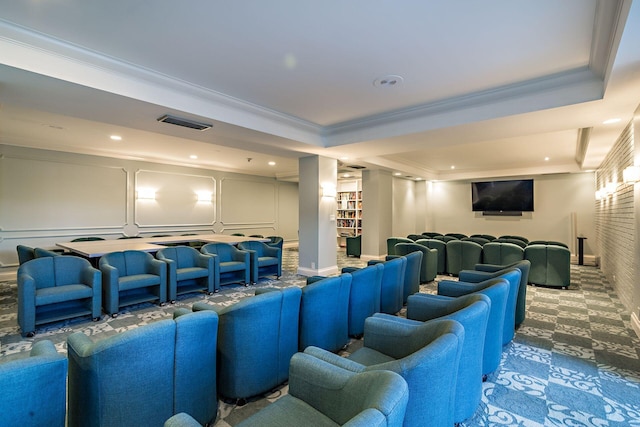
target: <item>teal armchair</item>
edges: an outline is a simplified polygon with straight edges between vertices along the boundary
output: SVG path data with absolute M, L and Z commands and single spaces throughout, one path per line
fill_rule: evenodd
M 460 271 L 466 269 L 472 269 L 477 264 L 482 262 L 482 246 L 472 241 L 454 240 L 446 243 L 447 259 L 447 273 L 457 276 Z
M 89 261 L 75 256 L 57 256 L 37 258 L 20 265 L 17 273 L 18 291 L 18 322 L 23 336 L 34 336 L 37 325 L 58 321 L 81 316 L 90 316 L 97 321 L 101 315 L 101 273 L 90 265 Z
M 228 399 L 245 402 L 247 398 L 267 392 L 287 381 L 289 373 L 289 360 L 298 350 L 298 324 L 301 294 L 300 288 L 293 287 L 284 289 L 268 288 L 257 290 L 255 296 L 243 299 L 231 306 L 219 307 L 202 302 L 195 302 L 192 307 L 193 311 L 213 310 L 218 313 L 219 321 L 217 342 L 218 346 L 218 393 Z
M 438 251 L 435 249 L 431 249 L 419 243 L 424 240 L 421 239 L 415 243 L 400 243 L 396 245 L 395 250 L 396 254 L 403 256 L 413 252 L 418 251 L 422 253 L 420 273 L 420 283 L 427 283 L 433 281 L 437 277 L 438 261 Z
M 381 426 L 396 427 L 402 426 L 409 397 L 406 381 L 397 373 L 386 371 L 356 372 L 340 367 L 304 353 L 297 353 L 292 357 L 290 370 L 289 393 L 237 425 L 239 427 L 274 427 L 307 425 L 308 426 L 332 426 L 369 427 Z
M 34 343 L 28 356 L 6 362 L 0 363 L 0 409 L 1 418 L 0 423 L 5 427 L 15 427 L 36 426 L 65 427 L 66 399 L 66 381 L 68 366 L 67 358 L 63 354 L 59 354 L 51 341 L 45 340 Z
M 190 413 L 201 425 L 215 421 L 217 412 L 216 363 L 216 342 L 218 318 L 214 312 L 200 312 L 154 322 L 117 334 L 96 342 L 81 332 L 71 334 L 67 339 L 69 367 L 68 386 L 68 427 L 153 427 L 160 426 L 173 415 L 182 412 Z
M 524 259 L 524 249 L 517 244 L 505 242 L 489 242 L 483 246 L 483 264 L 504 265 L 508 265 L 520 261 Z
M 161 305 L 167 302 L 167 267 L 165 262 L 156 259 L 148 253 L 140 251 L 129 250 L 121 252 L 112 252 L 101 257 L 99 264 L 102 275 L 103 307 L 105 312 L 113 317 L 117 316 L 119 309 L 125 306 L 147 302 L 157 302 Z
M 163 249 L 157 252 L 156 258 L 166 263 L 168 268 L 167 275 L 167 286 L 168 297 L 171 302 L 175 302 L 177 295 L 198 291 L 205 291 L 210 295 L 219 289 L 215 285 L 214 255 L 206 255 L 191 247 L 187 246 L 177 246 Z
M 445 274 L 447 271 L 447 258 L 446 242 L 433 238 L 427 239 L 418 239 L 415 243 L 422 245 L 428 248 L 437 250 L 437 259 L 436 270 L 437 274 Z
M 461 324 L 454 320 L 436 320 L 426 323 L 380 314 L 367 318 L 364 336 L 364 346 L 346 358 L 315 347 L 306 348 L 305 353 L 345 369 L 355 372 L 365 372 L 385 370 L 397 373 L 406 380 L 409 390 L 409 399 L 403 426 L 408 427 L 450 427 L 454 425 L 453 419 L 455 399 L 455 386 L 465 332 Z
M 251 282 L 255 284 L 261 278 L 269 276 L 275 276 L 278 280 L 282 274 L 282 250 L 276 247 L 272 247 L 262 242 L 256 241 L 247 241 L 238 243 L 238 249 L 249 252 L 250 256 L 250 266 L 251 272 L 250 274 Z
M 536 244 L 525 247 L 524 258 L 530 262 L 531 266 L 529 276 L 529 282 L 533 284 L 566 289 L 570 286 L 570 264 L 571 254 L 569 249 L 563 246 Z
M 346 256 L 353 256 L 359 258 L 361 255 L 361 241 L 362 237 L 361 234 L 356 236 L 350 236 L 346 237 Z
M 201 251 L 204 254 L 208 254 L 217 255 L 214 259 L 214 282 L 218 287 L 224 285 L 235 283 L 240 283 L 244 285 L 249 285 L 251 279 L 250 275 L 251 271 L 250 255 L 248 251 L 241 250 L 227 243 L 209 243 L 202 246 Z

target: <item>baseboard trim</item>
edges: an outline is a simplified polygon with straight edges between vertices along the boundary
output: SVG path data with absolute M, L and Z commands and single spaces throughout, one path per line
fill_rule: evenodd
M 321 269 L 314 269 L 302 267 L 298 267 L 297 274 L 308 277 L 317 275 L 322 276 L 329 276 L 338 274 L 340 271 L 336 265 L 328 267 Z
M 638 337 L 640 338 L 640 319 L 639 319 L 637 314 L 636 313 L 632 313 L 631 316 L 631 325 L 635 332 Z

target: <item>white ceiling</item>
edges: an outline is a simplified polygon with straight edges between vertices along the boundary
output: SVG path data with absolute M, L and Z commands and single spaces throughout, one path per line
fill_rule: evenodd
M 348 159 L 341 162 L 384 169 L 423 179 L 461 179 L 585 171 L 597 167 L 640 103 L 640 6 L 628 0 L 529 0 L 447 1 L 329 0 L 321 2 L 284 0 L 219 2 L 204 0 L 181 2 L 158 0 L 91 2 L 84 0 L 0 0 L 0 143 L 5 144 L 186 165 L 291 179 L 296 178 L 299 157 L 311 154 Z M 157 118 L 168 113 L 213 124 L 213 129 L 201 132 L 156 122 Z M 592 128 L 583 162 L 575 161 L 578 137 L 580 128 Z M 376 86 L 373 82 L 390 74 L 403 77 L 396 85 Z M 601 124 L 614 116 L 623 119 L 615 125 Z M 113 133 L 123 136 L 122 142 L 108 140 Z

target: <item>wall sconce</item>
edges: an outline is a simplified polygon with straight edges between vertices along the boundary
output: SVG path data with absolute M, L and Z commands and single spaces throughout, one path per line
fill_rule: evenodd
M 323 184 L 322 187 L 322 197 L 336 198 L 337 194 L 337 191 L 335 186 L 331 184 Z
M 604 189 L 600 189 L 595 192 L 595 199 L 598 200 L 602 200 L 606 197 L 606 193 L 605 193 Z
M 196 192 L 197 196 L 197 202 L 202 203 L 208 203 L 212 202 L 212 193 L 207 191 L 198 191 Z
M 626 184 L 632 184 L 636 182 L 640 181 L 640 167 L 638 166 L 631 165 L 624 169 L 623 174 L 623 182 Z
M 611 181 L 606 184 L 605 191 L 607 196 L 613 195 L 615 193 L 617 186 L 617 182 L 613 181 Z
M 141 188 L 137 190 L 137 199 L 140 200 L 155 200 L 156 198 L 156 193 L 154 189 L 146 188 Z

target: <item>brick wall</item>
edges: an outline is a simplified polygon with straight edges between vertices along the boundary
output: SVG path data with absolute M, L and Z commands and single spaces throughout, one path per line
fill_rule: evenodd
M 628 166 L 633 164 L 634 140 L 633 127 L 630 123 L 622 133 L 595 174 L 596 188 L 601 189 L 605 187 L 607 183 L 612 181 L 618 183 L 613 194 L 595 201 L 595 220 L 596 234 L 600 249 L 600 265 L 603 272 L 615 288 L 622 302 L 629 311 L 633 311 L 634 243 L 635 226 L 634 211 L 634 189 L 632 184 L 623 184 L 623 170 Z

